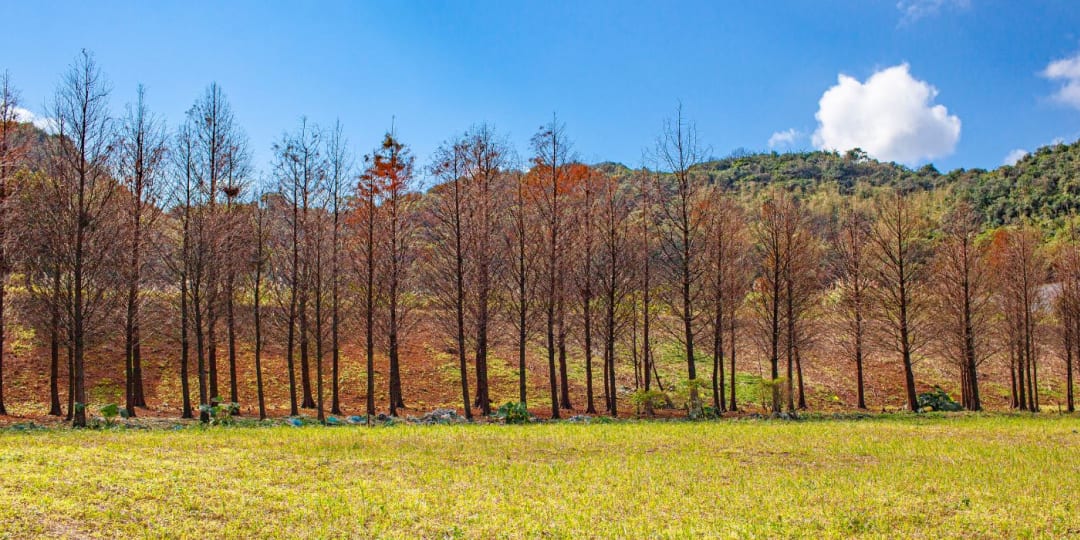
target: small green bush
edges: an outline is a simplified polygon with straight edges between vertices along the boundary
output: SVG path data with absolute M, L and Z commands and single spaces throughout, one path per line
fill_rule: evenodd
M 918 395 L 917 399 L 920 411 L 940 411 L 953 412 L 962 410 L 962 406 L 953 400 L 942 388 L 935 386 L 932 391 L 923 393 Z
M 507 424 L 525 424 L 530 422 L 532 418 L 525 404 L 518 402 L 508 402 L 498 408 L 494 416 Z
M 199 409 L 201 413 L 206 413 L 210 419 L 209 421 L 210 425 L 231 425 L 234 421 L 234 416 L 239 413 L 239 404 L 234 402 L 226 402 L 220 397 L 216 397 L 211 400 L 211 404 L 207 405 L 200 405 Z
M 650 414 L 657 408 L 661 408 L 665 406 L 669 399 L 666 393 L 656 390 L 648 390 L 640 389 L 630 394 L 630 401 L 635 407 L 636 413 L 640 415 L 643 411 Z

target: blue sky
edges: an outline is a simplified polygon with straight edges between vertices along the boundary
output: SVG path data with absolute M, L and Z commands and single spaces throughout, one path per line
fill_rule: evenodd
M 340 118 L 356 152 L 369 152 L 394 118 L 399 133 L 423 163 L 441 141 L 479 122 L 492 123 L 527 158 L 529 137 L 556 112 L 584 161 L 615 160 L 635 166 L 679 101 L 716 157 L 735 150 L 804 149 L 861 144 L 880 157 L 919 164 L 931 161 L 941 169 L 999 166 L 1008 154 L 1080 136 L 1080 4 L 1074 0 L 864 0 L 757 2 L 536 1 L 446 2 L 59 2 L 41 1 L 7 3 L 0 41 L 0 69 L 8 69 L 28 108 L 36 115 L 81 47 L 94 52 L 113 88 L 113 108 L 118 114 L 143 82 L 150 105 L 173 127 L 212 80 L 221 83 L 250 139 L 256 169 L 269 170 L 272 144 L 303 115 L 325 126 Z

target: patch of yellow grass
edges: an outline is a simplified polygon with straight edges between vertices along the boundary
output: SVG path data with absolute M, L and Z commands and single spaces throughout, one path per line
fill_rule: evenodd
M 1075 417 L 959 416 L 943 418 L 905 416 L 856 421 L 656 423 L 427 426 L 307 428 L 189 428 L 173 431 L 68 431 L 3 432 L 0 438 L 0 528 L 10 536 L 190 537 L 594 538 L 697 537 L 1059 537 L 1080 533 L 1080 421 Z

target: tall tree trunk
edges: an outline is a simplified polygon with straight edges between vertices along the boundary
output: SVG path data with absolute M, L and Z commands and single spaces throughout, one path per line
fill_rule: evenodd
M 189 335 L 189 313 L 187 279 L 186 272 L 182 271 L 180 277 L 180 296 L 181 302 L 180 313 L 181 317 L 180 326 L 181 335 L 180 342 L 181 347 L 180 356 L 180 376 L 182 399 L 182 412 L 181 417 L 186 419 L 194 417 L 191 405 L 188 372 L 188 365 L 190 352 Z M 186 265 L 186 261 L 181 263 Z
M 478 270 L 476 337 L 477 404 L 483 415 L 487 416 L 491 414 L 491 404 L 488 374 L 489 336 L 489 319 L 490 287 L 489 266 L 486 259 L 490 256 L 488 252 L 488 243 L 485 239 L 481 244 L 479 250 L 480 264 Z M 479 234 L 486 235 L 488 231 L 484 230 Z M 483 223 L 481 227 L 487 227 Z
M 262 261 L 263 253 L 261 244 L 258 255 L 259 259 L 256 263 L 255 270 L 253 300 L 254 322 L 254 359 L 256 375 L 257 399 L 260 420 L 266 420 L 266 411 L 262 370 L 262 334 L 261 301 Z
M 331 301 L 331 319 L 331 340 L 332 354 L 331 377 L 331 414 L 342 415 L 339 393 L 339 381 L 340 345 L 339 334 L 340 322 L 339 291 L 340 283 L 339 248 L 340 244 L 339 233 L 339 219 L 338 198 L 335 192 L 332 236 Z
M 74 427 L 85 427 L 87 421 L 86 408 L 87 404 L 85 386 L 85 316 L 84 293 L 85 286 L 84 267 L 84 249 L 86 222 L 82 215 L 85 211 L 84 193 L 85 189 L 84 179 L 80 178 L 80 185 L 78 199 L 78 207 L 80 215 L 77 227 L 75 251 L 73 270 L 73 331 L 74 370 L 73 374 L 74 386 L 74 397 L 76 404 L 73 420 Z
M 238 390 L 238 381 L 236 359 L 236 326 L 234 306 L 235 288 L 235 279 L 231 269 L 227 279 L 226 290 L 227 345 L 227 349 L 230 378 L 230 402 L 235 403 L 239 403 Z
M 692 324 L 693 314 L 692 309 L 690 274 L 689 251 L 686 251 L 683 266 L 682 289 L 683 308 L 682 319 L 684 330 L 684 336 L 686 348 L 686 358 L 688 366 L 688 377 L 691 381 L 696 379 L 695 353 L 694 350 L 694 334 Z M 688 238 L 684 233 L 684 242 L 689 242 Z M 697 391 L 692 387 L 692 394 Z
M 312 393 L 312 387 L 310 373 L 309 346 L 310 328 L 307 314 L 308 312 L 308 293 L 306 284 L 301 287 L 298 304 L 300 367 L 300 372 L 302 396 L 301 408 L 314 409 L 316 406 Z M 305 265 L 305 281 L 308 273 Z
M 724 323 L 724 305 L 722 297 L 723 277 L 723 269 L 718 267 L 715 271 L 715 286 L 716 301 L 713 325 L 713 361 L 712 380 L 713 406 L 717 412 L 721 412 L 725 410 L 724 397 L 724 344 L 723 335 L 725 330 Z
M 1020 344 L 1018 333 L 1013 339 L 1011 346 L 1013 350 L 1015 371 L 1015 382 L 1014 395 L 1015 407 L 1021 410 L 1027 410 L 1026 386 L 1024 374 L 1022 348 Z
M 4 259 L 5 255 L 2 246 L 0 246 L 0 415 L 6 415 L 7 413 L 4 401 L 3 386 L 4 388 L 3 375 L 3 364 L 5 344 L 6 339 L 5 330 L 6 319 L 5 315 L 6 309 L 6 268 L 3 267 L 8 263 Z M 0 224 L 0 227 L 6 231 L 6 224 Z
M 401 384 L 400 380 L 398 330 L 397 297 L 396 285 L 391 277 L 392 282 L 389 303 L 389 347 L 388 351 L 389 365 L 389 408 L 390 416 L 396 416 L 398 407 L 403 407 L 403 399 L 401 395 Z
M 209 423 L 209 416 L 205 408 L 209 403 L 210 397 L 208 393 L 208 375 L 205 342 L 205 333 L 203 329 L 203 320 L 200 293 L 197 279 L 192 288 L 193 325 L 195 329 L 199 391 L 199 399 L 200 421 Z
M 1075 411 L 1074 385 L 1074 366 L 1073 359 L 1075 358 L 1070 349 L 1066 365 L 1066 390 L 1067 412 L 1071 413 Z M 1077 344 L 1077 351 L 1080 351 L 1080 316 L 1074 313 L 1071 318 L 1073 330 L 1073 342 Z
M 317 418 L 320 423 L 325 423 L 324 390 L 323 355 L 323 319 L 322 304 L 323 292 L 322 287 L 321 246 L 316 246 L 315 277 L 315 337 L 316 388 L 316 396 Z
M 134 352 L 134 315 L 137 290 L 137 285 L 132 284 L 129 288 L 125 321 L 125 409 L 128 415 L 134 417 L 135 411 Z
M 482 415 L 487 416 L 491 414 L 491 405 L 489 392 L 487 363 L 488 359 L 488 305 L 486 287 L 481 286 L 477 317 L 476 352 L 477 389 L 476 404 L 480 409 Z
M 296 325 L 298 301 L 298 289 L 300 285 L 299 238 L 299 207 L 297 199 L 297 189 L 294 183 L 292 202 L 291 247 L 292 257 L 290 269 L 290 293 L 287 326 L 287 348 L 286 355 L 289 384 L 290 408 L 290 415 L 295 416 L 299 415 L 297 394 L 294 350 L 295 352 Z
M 207 325 L 206 336 L 208 380 L 210 394 L 209 399 L 214 400 L 221 398 L 218 383 L 217 346 L 217 323 L 218 315 L 216 307 L 217 299 L 217 289 L 212 284 L 212 279 L 206 299 L 207 311 L 206 321 Z
M 1075 366 L 1074 361 L 1069 361 L 1066 366 L 1066 395 L 1068 412 L 1075 412 L 1075 376 L 1074 372 Z M 1080 314 L 1075 313 L 1072 315 L 1073 329 L 1073 342 L 1075 346 L 1074 353 L 1071 359 L 1080 359 Z
M 518 311 L 518 367 L 519 401 L 523 406 L 527 406 L 526 352 L 527 338 L 527 318 L 526 285 L 525 279 L 523 276 L 519 282 L 519 291 L 520 305 Z M 524 258 L 522 254 L 520 269 L 524 277 Z
M 779 308 L 781 299 L 780 294 L 780 283 L 781 273 L 778 267 L 770 271 L 773 275 L 772 286 L 772 296 L 769 300 L 771 309 L 770 348 L 770 365 L 771 387 L 772 415 L 778 415 L 781 409 L 781 399 L 779 383 L 779 356 L 780 334 L 780 313 Z
M 74 350 L 71 344 L 72 340 L 70 331 L 68 331 L 68 344 L 65 348 L 67 357 L 68 399 L 68 406 L 65 421 L 74 421 L 75 403 L 75 380 L 74 375 L 75 371 L 74 366 Z
M 465 336 L 465 323 L 464 256 L 462 222 L 461 195 L 461 179 L 456 173 L 452 179 L 454 208 L 451 216 L 454 228 L 455 254 L 454 280 L 455 339 L 456 351 L 458 359 L 463 407 L 466 419 L 472 419 L 472 405 L 470 400 L 467 367 L 467 356 Z
M 366 344 L 366 410 L 367 424 L 371 426 L 375 416 L 374 383 L 374 277 L 375 262 L 374 258 L 375 198 L 374 187 L 367 194 L 367 213 L 366 277 L 365 334 Z
M 919 409 L 915 386 L 915 382 L 913 373 L 907 312 L 909 299 L 908 299 L 906 286 L 904 284 L 905 276 L 902 264 L 900 270 L 900 325 L 901 353 L 905 379 L 905 387 L 909 410 L 917 412 Z
M 139 289 L 141 285 L 141 271 L 142 259 L 141 255 L 142 233 L 142 223 L 141 211 L 136 211 L 133 224 L 135 229 L 133 251 L 131 260 L 133 276 L 128 300 L 129 326 L 130 353 L 132 376 L 132 396 L 134 405 L 140 407 L 146 406 L 142 373 L 141 356 L 140 321 L 140 306 Z M 129 411 L 134 416 L 133 409 Z M 137 195 L 141 200 L 141 194 Z
M 567 355 L 566 342 L 567 331 L 565 320 L 565 305 L 562 294 L 560 295 L 557 308 L 557 342 L 560 378 L 560 408 L 571 411 L 573 407 L 570 400 L 569 391 Z
M 801 359 L 800 348 L 798 344 L 798 336 L 796 333 L 796 339 L 794 345 L 794 354 L 796 373 L 798 380 L 798 384 L 797 388 L 798 394 L 798 399 L 797 408 L 801 410 L 806 410 L 807 406 L 805 396 L 805 388 Z
M 591 288 L 586 284 L 586 290 L 583 294 L 583 312 L 584 320 L 583 324 L 584 336 L 584 348 L 586 368 L 586 389 L 587 407 L 585 412 L 591 414 L 596 414 L 594 402 L 592 359 L 591 310 Z M 606 366 L 606 358 L 604 376 L 606 400 L 610 403 L 610 399 Z
M 795 411 L 795 390 L 794 385 L 795 381 L 794 364 L 795 332 L 795 322 L 793 306 L 793 286 L 791 272 L 789 263 L 785 279 L 786 284 L 785 303 L 786 313 L 785 317 L 786 327 L 785 350 L 786 370 L 787 406 L 788 412 L 793 414 Z
M 557 354 L 555 336 L 554 298 L 548 300 L 547 313 L 547 350 L 552 419 L 559 419 L 559 399 L 557 377 L 556 354 Z M 552 280 L 552 288 L 554 288 L 554 280 Z
M 615 343 L 614 318 L 614 309 L 609 307 L 607 336 L 605 340 L 605 367 L 610 386 L 608 391 L 610 404 L 609 410 L 613 417 L 618 417 L 618 391 L 615 366 L 615 354 L 614 347 Z
M 730 396 L 728 406 L 728 410 L 735 413 L 738 409 L 737 406 L 736 383 L 736 336 L 737 326 L 734 305 L 729 316 L 729 322 L 730 332 L 729 336 L 730 358 Z
M 854 340 L 856 369 L 857 389 L 857 408 L 864 410 L 867 409 L 865 398 L 864 353 L 863 343 L 864 339 L 864 326 L 862 313 L 863 299 L 862 278 L 857 275 L 854 278 L 855 282 L 853 291 L 855 308 L 854 319 Z M 859 273 L 858 268 L 855 273 Z
M 50 408 L 49 415 L 58 416 L 62 415 L 59 391 L 60 320 L 61 282 L 59 268 L 52 273 L 52 293 L 50 311 L 50 378 L 49 382 L 50 390 Z

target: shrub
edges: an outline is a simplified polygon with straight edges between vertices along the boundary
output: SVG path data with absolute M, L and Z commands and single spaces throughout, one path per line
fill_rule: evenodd
M 122 417 L 127 418 L 127 410 L 120 407 L 115 403 L 110 403 L 101 407 L 99 410 L 105 422 L 106 427 L 110 427 L 114 425 L 114 423 L 118 417 Z
M 962 410 L 962 406 L 954 401 L 944 390 L 936 385 L 932 391 L 923 393 L 918 395 L 917 399 L 920 411 L 946 411 L 950 412 Z
M 630 394 L 630 401 L 635 407 L 636 413 L 640 415 L 643 411 L 651 415 L 654 409 L 665 406 L 669 398 L 665 393 L 657 390 L 648 390 L 640 389 Z
M 702 418 L 707 419 L 718 419 L 722 417 L 722 412 L 718 409 L 710 405 L 706 405 L 702 407 Z
M 508 402 L 498 408 L 494 416 L 507 424 L 525 424 L 530 422 L 532 417 L 524 403 L 516 402 Z
M 207 405 L 199 405 L 200 412 L 205 413 L 209 416 L 211 425 L 229 425 L 233 423 L 233 417 L 239 413 L 239 404 L 234 402 L 225 402 L 221 397 L 216 397 L 211 400 L 211 404 Z

